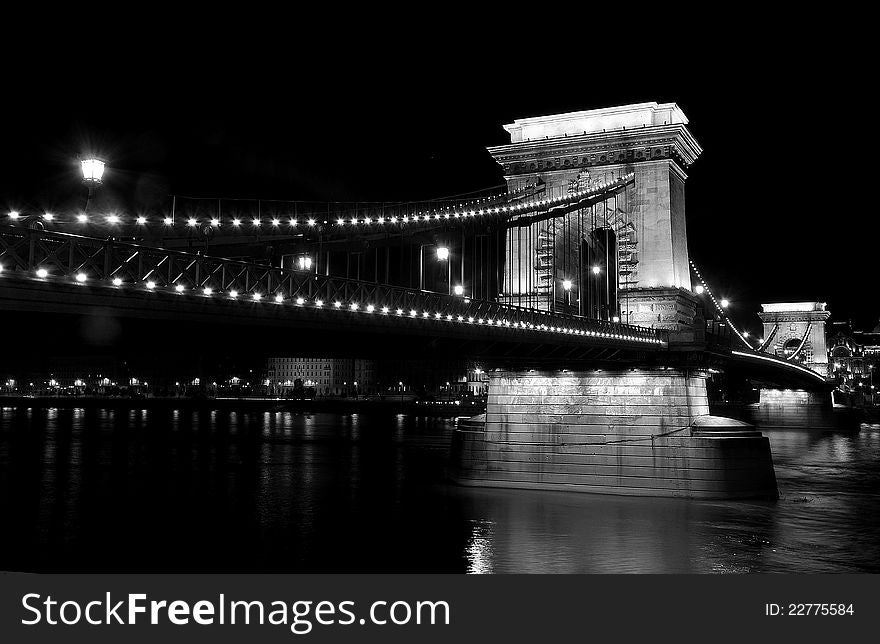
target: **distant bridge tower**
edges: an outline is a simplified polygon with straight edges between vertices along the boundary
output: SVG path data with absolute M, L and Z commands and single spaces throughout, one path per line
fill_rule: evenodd
M 764 325 L 764 343 L 761 350 L 779 357 L 797 362 L 827 377 L 828 373 L 828 358 L 826 344 L 825 324 L 831 313 L 825 310 L 826 302 L 795 302 L 762 304 L 762 311 L 758 314 Z
M 521 119 L 504 126 L 511 136 L 511 144 L 489 147 L 489 151 L 502 167 L 511 193 L 543 181 L 548 197 L 563 196 L 570 190 L 635 173 L 634 184 L 618 197 L 593 207 L 588 214 L 578 210 L 557 219 L 553 225 L 530 230 L 525 243 L 521 234 L 514 241 L 509 230 L 502 301 L 520 302 L 549 289 L 546 299 L 538 298 L 537 308 L 558 308 L 557 303 L 569 304 L 561 310 L 609 318 L 619 314 L 623 322 L 656 328 L 679 329 L 692 325 L 697 301 L 691 290 L 684 198 L 685 170 L 701 154 L 701 148 L 687 128 L 688 119 L 676 104 L 651 102 L 602 109 Z M 608 278 L 599 295 L 617 300 L 609 305 L 571 306 L 571 297 L 585 301 L 589 298 L 592 268 Z M 559 231 L 566 230 L 570 237 L 561 237 Z M 579 239 L 571 242 L 571 230 Z M 549 256 L 554 269 L 547 270 Z

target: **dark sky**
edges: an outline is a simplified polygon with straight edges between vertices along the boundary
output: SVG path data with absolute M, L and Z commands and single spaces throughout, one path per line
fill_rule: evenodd
M 870 120 L 847 48 L 834 43 L 755 32 L 709 46 L 714 34 L 705 32 L 690 51 L 677 45 L 638 48 L 628 57 L 608 43 L 600 57 L 586 47 L 466 48 L 421 49 L 395 43 L 380 50 L 363 40 L 303 56 L 304 47 L 219 55 L 192 48 L 176 57 L 145 51 L 105 60 L 96 71 L 82 73 L 71 60 L 4 61 L 4 155 L 0 175 L 0 198 L 8 207 L 35 206 L 62 208 L 83 195 L 75 159 L 81 152 L 96 151 L 110 162 L 105 191 L 138 206 L 170 194 L 316 200 L 410 200 L 462 193 L 503 183 L 501 173 L 484 148 L 509 140 L 501 125 L 516 118 L 653 100 L 678 102 L 705 154 L 689 170 L 687 201 L 690 252 L 717 293 L 732 300 L 735 320 L 756 332 L 760 301 L 827 300 L 834 319 L 854 318 L 863 326 L 880 318 L 877 211 L 872 198 L 874 171 L 866 168 L 871 146 L 862 134 Z

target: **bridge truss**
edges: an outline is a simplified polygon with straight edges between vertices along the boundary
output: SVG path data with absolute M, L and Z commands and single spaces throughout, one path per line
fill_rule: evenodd
M 267 306 L 305 308 L 332 315 L 336 312 L 394 319 L 402 323 L 415 320 L 438 325 L 441 333 L 445 325 L 509 331 L 640 347 L 658 347 L 665 344 L 665 336 L 660 331 L 560 313 L 547 312 L 482 300 L 403 288 L 376 283 L 315 274 L 311 271 L 281 268 L 255 262 L 246 262 L 109 240 L 4 225 L 0 230 L 0 279 L 26 281 L 140 294 L 164 292 L 182 298 L 222 298 L 229 301 L 259 303 Z

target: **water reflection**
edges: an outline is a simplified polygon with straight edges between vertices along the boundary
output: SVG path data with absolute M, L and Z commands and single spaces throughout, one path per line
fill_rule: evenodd
M 769 431 L 781 496 L 778 502 L 722 502 L 604 496 L 449 486 L 445 478 L 453 421 L 400 415 L 377 416 L 292 413 L 284 410 L 258 411 L 126 410 L 4 407 L 0 412 L 0 561 L 1 570 L 298 571 L 617 573 L 880 571 L 880 519 L 875 511 L 880 495 L 880 426 L 865 426 L 856 434 L 786 430 Z

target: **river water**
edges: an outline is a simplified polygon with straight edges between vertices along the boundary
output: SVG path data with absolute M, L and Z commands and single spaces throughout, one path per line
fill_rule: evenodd
M 395 415 L 148 409 L 135 410 L 0 407 L 0 570 L 94 572 L 474 572 L 595 573 L 880 572 L 880 427 L 863 425 L 859 432 L 764 431 L 770 438 L 781 498 L 778 502 L 710 501 L 602 496 L 568 493 L 463 488 L 445 483 L 445 469 L 454 420 Z

